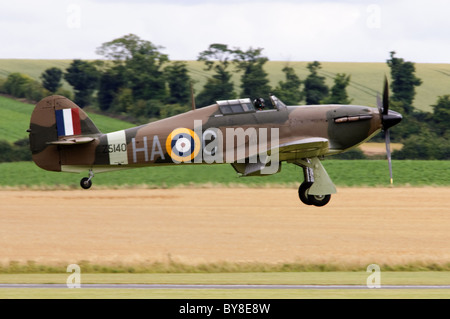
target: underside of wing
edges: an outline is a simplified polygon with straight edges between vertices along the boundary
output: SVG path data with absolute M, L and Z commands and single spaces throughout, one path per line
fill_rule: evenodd
M 316 137 L 314 138 L 308 138 L 296 140 L 280 144 L 277 148 L 272 148 L 270 153 L 273 154 L 278 150 L 279 157 L 280 161 L 296 159 L 315 157 L 321 156 L 326 154 L 329 150 L 329 143 L 327 139 L 323 138 Z
M 282 161 L 297 160 L 325 155 L 329 149 L 329 144 L 327 139 L 321 138 L 307 138 L 296 140 L 283 143 L 277 146 L 272 146 L 267 153 L 268 157 L 259 155 L 256 161 L 252 162 L 247 157 L 244 163 L 233 163 L 232 165 L 236 171 L 243 176 L 258 176 L 274 174 L 280 171 L 281 167 L 280 165 Z

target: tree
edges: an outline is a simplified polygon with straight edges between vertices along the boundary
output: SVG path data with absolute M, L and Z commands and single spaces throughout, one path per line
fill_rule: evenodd
M 33 101 L 37 101 L 41 100 L 45 96 L 49 94 L 42 86 L 40 82 L 36 81 L 29 76 L 18 72 L 9 74 L 6 80 L 3 85 L 2 90 L 6 93 L 14 96 L 20 98 L 26 98 Z
M 288 105 L 297 105 L 303 98 L 303 93 L 300 89 L 302 82 L 295 72 L 293 68 L 286 65 L 282 70 L 285 74 L 286 81 L 280 81 L 278 85 L 273 92 L 278 98 Z
M 118 95 L 121 88 L 125 86 L 125 82 L 124 77 L 125 69 L 123 65 L 116 65 L 105 71 L 100 75 L 99 82 L 99 90 L 97 96 L 99 106 L 101 110 L 107 110 L 111 108 L 115 99 Z
M 126 63 L 126 79 L 128 82 L 127 86 L 133 90 L 134 99 L 150 100 L 154 99 L 163 101 L 167 98 L 166 84 L 163 72 L 159 63 L 155 61 L 155 58 L 145 53 L 139 53 Z
M 54 67 L 46 69 L 41 75 L 40 78 L 41 78 L 43 87 L 53 94 L 62 86 L 61 79 L 62 81 L 63 72 L 61 69 Z
M 325 104 L 350 104 L 352 100 L 348 98 L 348 95 L 346 91 L 346 87 L 350 84 L 351 76 L 349 75 L 338 73 L 334 79 L 334 84 L 332 88 L 331 89 L 331 93 L 329 97 L 325 98 L 322 102 Z
M 0 163 L 3 162 L 31 161 L 31 156 L 29 142 L 28 137 L 17 141 L 12 144 L 4 140 L 0 140 Z
M 160 52 L 163 47 L 155 45 L 149 41 L 140 39 L 139 37 L 133 34 L 129 34 L 124 36 L 102 44 L 97 50 L 97 54 L 103 55 L 105 58 L 113 60 L 114 66 L 123 65 L 124 69 L 123 77 L 126 82 L 125 87 L 132 89 L 135 100 L 148 100 L 155 99 L 164 100 L 167 96 L 165 79 L 163 75 L 162 67 L 168 60 L 168 56 Z
M 21 98 L 26 96 L 27 89 L 31 82 L 33 81 L 31 77 L 25 74 L 15 72 L 8 75 L 7 79 L 3 86 L 4 91 L 8 94 L 12 95 L 16 97 Z
M 436 104 L 432 105 L 433 111 L 432 120 L 433 124 L 433 128 L 438 135 L 443 136 L 446 132 L 450 132 L 450 95 L 445 95 L 443 96 L 439 96 Z
M 423 130 L 417 135 L 412 135 L 404 140 L 402 149 L 393 153 L 393 159 L 408 159 L 431 160 L 450 160 L 450 141 L 448 138 L 439 136 L 435 133 L 428 130 Z
M 74 88 L 75 94 L 74 102 L 82 108 L 90 104 L 92 99 L 92 95 L 94 91 L 97 87 L 99 77 L 99 73 L 94 64 L 90 62 L 76 59 L 70 65 L 66 70 L 64 77 L 69 84 Z
M 318 71 L 321 67 L 320 62 L 316 61 L 308 64 L 307 67 L 310 73 L 305 80 L 304 85 L 304 93 L 307 105 L 313 105 L 320 104 L 322 100 L 323 100 L 328 96 L 329 90 L 328 86 L 325 83 L 325 77 L 319 76 Z
M 169 95 L 166 102 L 170 104 L 179 104 L 184 105 L 189 104 L 190 100 L 191 92 L 191 80 L 187 69 L 187 65 L 185 62 L 177 61 L 166 67 L 164 71 L 166 79 L 168 84 L 169 90 Z
M 391 75 L 392 79 L 391 86 L 392 92 L 393 90 L 392 100 L 402 102 L 403 104 L 404 113 L 409 114 L 413 113 L 413 102 L 415 95 L 415 86 L 420 86 L 422 83 L 421 79 L 418 78 L 414 75 L 415 71 L 415 65 L 411 62 L 405 62 L 404 59 L 395 57 L 396 51 L 390 52 L 391 59 L 387 60 L 387 63 L 391 70 Z
M 237 98 L 234 89 L 234 85 L 232 81 L 232 74 L 228 69 L 233 57 L 233 50 L 229 49 L 226 44 L 211 44 L 208 49 L 203 51 L 199 54 L 198 61 L 204 61 L 205 65 L 205 70 L 208 71 L 214 70 L 214 75 L 208 79 L 203 89 L 196 98 L 197 105 L 201 107 L 209 105 L 213 103 L 217 100 L 227 100 Z
M 226 44 L 221 44 L 217 43 L 215 44 L 211 44 L 208 49 L 201 52 L 198 57 L 198 61 L 204 61 L 206 66 L 206 70 L 209 71 L 214 68 L 215 71 L 222 70 L 226 70 L 230 64 L 232 60 L 233 56 L 233 50 L 229 49 Z
M 268 58 L 261 55 L 263 48 L 251 49 L 244 51 L 237 49 L 233 51 L 235 56 L 234 61 L 238 70 L 243 72 L 241 80 L 242 95 L 254 99 L 259 97 L 266 96 L 271 92 L 271 88 L 269 85 L 268 74 L 264 71 L 263 66 L 268 60 Z

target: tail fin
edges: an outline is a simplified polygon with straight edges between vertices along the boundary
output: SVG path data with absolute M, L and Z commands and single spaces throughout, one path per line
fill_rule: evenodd
M 94 136 L 101 134 L 101 133 L 83 110 L 70 100 L 62 96 L 50 96 L 41 100 L 35 107 L 31 117 L 29 133 L 30 147 L 34 162 L 40 167 L 47 170 L 56 171 L 61 171 L 61 163 L 58 145 L 64 145 L 86 143 L 92 141 Z

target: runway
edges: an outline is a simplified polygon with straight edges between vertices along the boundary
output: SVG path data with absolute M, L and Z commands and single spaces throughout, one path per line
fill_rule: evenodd
M 320 290 L 339 289 L 348 290 L 355 289 L 359 290 L 366 289 L 366 290 L 377 289 L 450 289 L 450 285 L 381 285 L 380 288 L 370 288 L 365 285 L 194 285 L 160 284 L 83 284 L 78 288 L 85 289 L 165 289 L 174 289 L 178 290 L 189 289 L 285 289 L 310 290 L 315 289 Z M 0 284 L 0 289 L 24 288 L 45 289 L 71 289 L 65 284 Z

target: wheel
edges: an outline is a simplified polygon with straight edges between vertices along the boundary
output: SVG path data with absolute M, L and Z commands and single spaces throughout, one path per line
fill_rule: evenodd
M 84 189 L 88 189 L 92 186 L 92 182 L 89 178 L 85 177 L 83 178 L 82 178 L 80 182 L 80 186 Z
M 302 202 L 307 205 L 311 205 L 313 204 L 310 200 L 308 195 L 308 191 L 312 184 L 313 183 L 308 182 L 304 182 L 299 186 L 298 193 L 299 197 Z
M 331 197 L 331 195 L 308 195 L 308 198 L 312 205 L 319 207 L 325 206 L 330 201 Z
M 302 202 L 307 205 L 313 205 L 319 207 L 325 206 L 330 201 L 331 197 L 331 195 L 309 195 L 308 192 L 313 183 L 308 182 L 303 182 L 300 186 L 298 191 L 299 197 Z

